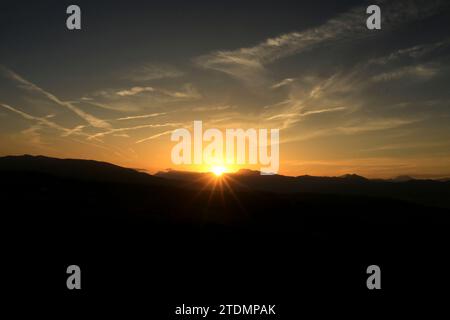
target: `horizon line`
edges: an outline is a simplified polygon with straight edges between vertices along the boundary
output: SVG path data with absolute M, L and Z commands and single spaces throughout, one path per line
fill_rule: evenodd
M 90 161 L 109 164 L 126 169 L 130 169 L 153 176 L 159 173 L 175 172 L 197 174 L 213 174 L 213 171 L 195 170 L 184 170 L 170 168 L 160 169 L 152 173 L 148 169 L 124 166 L 113 162 L 93 159 L 89 158 L 73 158 L 55 157 L 38 154 L 10 154 L 8 155 L 0 155 L 0 159 L 10 157 L 23 157 L 44 158 L 62 160 L 67 160 Z M 369 180 L 394 180 L 400 178 L 407 178 L 407 180 L 429 180 L 438 181 L 448 179 L 450 179 L 450 174 L 433 175 L 434 177 L 431 177 L 432 175 L 420 174 L 400 174 L 396 176 L 392 176 L 389 178 L 378 178 L 370 177 L 354 172 L 350 172 L 339 175 L 311 175 L 306 173 L 297 175 L 289 175 L 276 173 L 272 176 L 279 176 L 295 178 L 300 177 L 338 178 L 344 178 L 347 176 L 357 176 Z M 240 168 L 237 170 L 222 173 L 228 175 L 237 174 L 241 171 L 246 171 L 254 173 L 259 173 L 261 171 L 247 168 Z M 423 175 L 425 177 L 419 177 Z

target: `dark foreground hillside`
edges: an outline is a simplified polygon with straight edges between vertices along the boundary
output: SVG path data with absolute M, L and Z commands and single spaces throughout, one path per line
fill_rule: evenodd
M 376 302 L 381 306 L 396 305 L 399 295 L 416 299 L 424 292 L 437 295 L 446 283 L 450 214 L 448 209 L 380 196 L 305 192 L 271 192 L 247 186 L 239 188 L 243 181 L 226 182 L 206 175 L 192 182 L 151 176 L 131 170 L 95 162 L 26 157 L 0 159 L 0 191 L 2 202 L 2 225 L 7 236 L 7 253 L 12 255 L 10 266 L 19 277 L 12 277 L 21 294 L 44 288 L 50 299 L 62 299 L 62 303 L 71 303 L 75 294 L 80 304 L 88 304 L 100 297 L 109 297 L 109 302 L 131 299 L 137 310 L 145 305 L 163 318 L 169 318 L 172 305 L 186 303 L 279 303 L 286 314 L 296 314 L 296 300 L 301 298 L 307 308 L 327 297 L 334 301 L 353 299 L 363 306 Z M 65 268 L 71 264 L 80 264 L 84 276 L 84 289 L 77 293 L 65 290 Z M 383 269 L 383 292 L 369 292 L 366 287 L 366 267 L 372 264 L 378 264 Z M 37 275 L 31 288 L 26 275 L 31 267 Z M 327 309 L 318 309 L 318 313 L 326 313 Z M 289 290 L 298 292 L 294 297 Z

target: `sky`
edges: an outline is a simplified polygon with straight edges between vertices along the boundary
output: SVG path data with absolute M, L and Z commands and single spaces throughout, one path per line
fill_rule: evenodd
M 174 165 L 171 160 L 171 133 L 177 128 L 191 128 L 194 120 L 202 120 L 204 128 L 268 128 L 280 128 L 280 174 L 333 176 L 354 173 L 373 178 L 384 178 L 406 175 L 435 178 L 450 176 L 450 7 L 446 1 L 214 1 L 19 1 L 0 4 L 0 156 L 28 154 L 67 158 L 93 159 L 153 172 L 169 169 L 205 171 L 207 167 Z M 66 7 L 75 3 L 81 7 L 82 30 L 69 31 L 66 27 Z M 371 4 L 380 5 L 382 21 L 381 30 L 369 30 L 366 26 L 366 7 Z

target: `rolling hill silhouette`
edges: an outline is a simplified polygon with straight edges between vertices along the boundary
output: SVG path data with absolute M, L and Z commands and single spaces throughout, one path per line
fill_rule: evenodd
M 408 201 L 420 204 L 450 208 L 450 180 L 419 180 L 406 176 L 402 176 L 389 180 L 371 180 L 355 174 L 348 174 L 337 177 L 319 177 L 306 175 L 294 177 L 278 175 L 262 175 L 257 171 L 242 169 L 237 172 L 226 174 L 228 184 L 236 191 L 258 191 L 278 193 L 306 193 L 344 195 L 357 195 L 390 198 Z M 9 175 L 14 174 L 41 174 L 57 178 L 81 180 L 95 182 L 131 184 L 135 185 L 174 186 L 189 188 L 203 188 L 205 183 L 209 182 L 211 174 L 171 170 L 159 172 L 154 176 L 134 169 L 120 167 L 109 163 L 90 160 L 66 159 L 59 159 L 40 156 L 23 155 L 25 156 L 9 156 L 0 158 L 0 171 Z
M 5 198 L 5 204 L 24 215 L 40 210 L 40 217 L 63 220 L 69 216 L 76 216 L 82 227 L 89 228 L 90 223 L 82 219 L 98 223 L 125 221 L 132 224 L 148 224 L 149 228 L 159 225 L 187 224 L 195 226 L 235 227 L 262 230 L 292 230 L 311 222 L 314 227 L 336 230 L 361 224 L 370 228 L 381 223 L 386 225 L 402 223 L 420 224 L 424 221 L 448 218 L 442 213 L 448 211 L 450 195 L 450 182 L 427 180 L 410 180 L 402 182 L 395 182 L 388 180 L 371 180 L 355 175 L 347 175 L 339 177 L 321 177 L 305 176 L 291 177 L 278 175 L 262 176 L 257 171 L 243 170 L 217 179 L 211 174 L 174 171 L 161 172 L 153 175 L 107 163 L 87 160 L 59 159 L 37 156 L 9 156 L 0 158 L 1 191 Z
M 417 265 L 416 257 L 421 251 L 422 257 L 433 252 L 434 265 L 444 265 L 435 259 L 444 256 L 444 244 L 448 242 L 450 215 L 448 208 L 438 207 L 448 200 L 434 204 L 432 200 L 448 194 L 448 183 L 435 181 L 375 181 L 352 175 L 340 177 L 312 177 L 260 176 L 258 172 L 245 170 L 216 179 L 210 174 L 170 171 L 152 175 L 96 161 L 54 159 L 45 157 L 17 156 L 0 158 L 0 192 L 2 199 L 2 223 L 8 234 L 7 249 L 20 264 L 15 270 L 22 275 L 39 268 L 39 288 L 64 289 L 66 266 L 77 262 L 90 277 L 82 294 L 91 292 L 114 296 L 119 289 L 127 294 L 153 292 L 153 301 L 161 300 L 162 305 L 196 294 L 196 298 L 213 295 L 219 299 L 258 297 L 263 301 L 279 298 L 285 291 L 283 284 L 290 283 L 320 297 L 324 288 L 366 288 L 359 282 L 367 276 L 363 273 L 368 264 L 376 263 L 404 272 L 403 260 L 398 257 L 408 254 L 408 259 Z M 419 265 L 429 277 L 441 278 L 430 265 L 427 258 Z M 408 283 L 409 276 L 391 283 L 391 289 L 417 285 Z M 28 277 L 14 277 L 25 281 L 28 286 Z
M 372 196 L 397 199 L 432 206 L 437 206 L 450 208 L 450 185 L 449 181 L 431 180 L 421 180 L 402 177 L 390 180 L 380 180 L 382 179 L 370 180 L 361 176 L 353 174 L 349 174 L 338 177 L 319 177 L 306 175 L 293 177 L 278 175 L 260 175 L 259 171 L 254 171 L 246 169 L 242 169 L 235 173 L 226 175 L 231 178 L 229 182 L 233 187 L 234 190 L 254 190 L 278 193 L 307 193 L 345 195 L 355 195 Z M 205 173 L 196 173 L 168 170 L 170 171 L 160 172 L 155 175 L 159 177 L 183 181 L 199 181 Z
M 141 184 L 165 184 L 163 180 L 145 173 L 133 169 L 125 168 L 108 163 L 90 160 L 68 159 L 61 159 L 39 156 L 23 155 L 25 156 L 12 156 L 0 157 L 0 171 L 7 172 L 45 174 L 56 177 L 63 178 L 77 179 L 89 181 L 117 182 Z

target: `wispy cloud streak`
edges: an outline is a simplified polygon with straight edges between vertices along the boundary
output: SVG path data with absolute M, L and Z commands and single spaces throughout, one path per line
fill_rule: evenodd
M 27 80 L 13 71 L 8 69 L 5 67 L 0 66 L 0 70 L 5 74 L 11 79 L 19 83 L 29 90 L 39 93 L 43 95 L 56 104 L 69 109 L 92 126 L 98 128 L 109 128 L 110 124 L 103 120 L 97 118 L 85 112 L 74 105 L 70 102 L 60 100 L 60 99 L 51 93 L 46 91 L 43 89 Z
M 118 121 L 131 120 L 138 119 L 142 119 L 155 117 L 167 114 L 165 113 L 153 113 L 151 114 L 142 115 L 132 116 L 124 117 L 116 119 Z
M 174 126 L 179 126 L 182 124 L 180 123 L 165 123 L 161 124 L 152 124 L 142 125 L 131 127 L 113 129 L 106 131 L 94 134 L 88 137 L 88 141 L 89 140 L 102 137 L 106 135 L 113 134 L 120 132 L 132 131 L 141 129 L 150 128 L 155 128 L 171 126 L 176 127 Z
M 174 131 L 172 130 L 167 130 L 169 131 L 165 131 L 151 136 L 137 141 L 135 142 L 136 144 L 151 140 L 152 140 L 165 135 L 170 134 Z
M 298 32 L 291 32 L 267 39 L 255 46 L 233 50 L 220 50 L 196 58 L 195 63 L 204 68 L 219 71 L 244 80 L 250 80 L 260 75 L 266 65 L 282 58 L 311 49 L 327 42 L 368 37 L 372 34 L 366 28 L 365 21 L 367 17 L 364 6 L 360 6 L 329 20 L 321 26 Z M 408 1 L 404 0 L 392 3 L 384 1 L 377 1 L 383 4 L 383 28 L 387 29 L 411 21 L 421 19 L 436 13 L 444 2 L 440 1 Z

